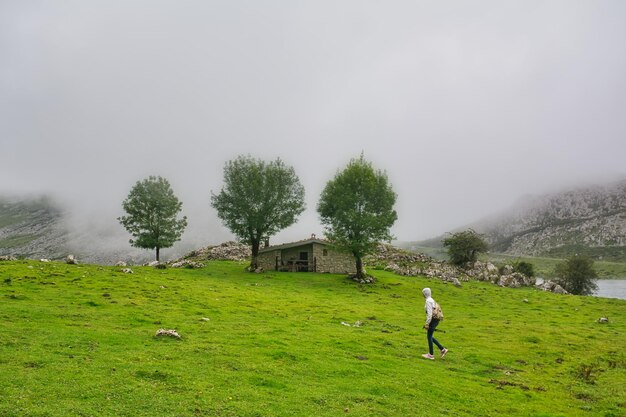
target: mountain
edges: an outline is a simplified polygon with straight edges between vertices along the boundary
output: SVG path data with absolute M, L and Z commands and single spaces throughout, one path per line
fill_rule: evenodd
M 139 264 L 153 260 L 154 252 L 130 247 L 127 233 L 112 219 L 113 226 L 99 218 L 79 220 L 65 209 L 60 202 L 49 197 L 0 197 L 0 256 L 9 255 L 31 259 L 61 259 L 72 253 L 79 261 L 98 264 L 113 264 L 118 261 L 124 261 L 133 264 Z M 191 248 L 180 246 L 175 250 L 168 251 L 168 256 L 177 257 Z
M 63 212 L 52 200 L 46 197 L 22 198 L 18 199 L 0 198 L 0 255 L 11 255 L 29 258 L 57 258 L 67 255 L 67 231 L 63 225 Z
M 557 257 L 564 257 L 576 254 L 583 254 L 598 259 L 626 262 L 626 179 L 620 182 L 577 189 L 564 192 L 540 196 L 527 196 L 521 199 L 510 209 L 502 213 L 457 230 L 471 228 L 485 235 L 492 251 L 518 255 Z M 416 243 L 421 246 L 440 246 L 442 237 Z

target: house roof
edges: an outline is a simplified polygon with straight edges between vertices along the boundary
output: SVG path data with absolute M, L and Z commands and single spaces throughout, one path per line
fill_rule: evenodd
M 307 239 L 295 242 L 261 248 L 258 253 L 262 253 L 270 251 L 280 250 L 292 248 L 311 244 L 315 243 L 327 246 L 331 244 L 328 241 L 314 238 Z

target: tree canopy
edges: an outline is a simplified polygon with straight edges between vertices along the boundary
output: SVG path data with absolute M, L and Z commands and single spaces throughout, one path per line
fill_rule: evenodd
M 235 159 L 227 162 L 224 169 L 224 186 L 218 194 L 211 193 L 211 204 L 217 211 L 217 215 L 230 230 L 243 242 L 251 245 L 252 253 L 251 268 L 256 269 L 260 243 L 285 228 L 293 224 L 297 218 L 305 209 L 304 196 L 305 191 L 293 168 L 284 164 L 279 158 L 268 163 L 248 156 L 240 156 Z
M 479 254 L 488 251 L 488 245 L 482 236 L 471 229 L 464 231 L 455 233 L 442 241 L 444 247 L 448 247 L 448 253 L 451 263 L 461 266 L 465 265 L 468 263 L 474 263 L 477 259 Z
M 571 294 L 580 295 L 592 295 L 598 288 L 596 282 L 597 274 L 593 266 L 594 262 L 591 258 L 584 256 L 572 256 L 565 261 L 558 264 L 555 268 L 554 274 L 556 278 L 555 281 Z
M 386 173 L 375 170 L 362 154 L 360 158 L 351 160 L 345 169 L 337 174 L 334 178 L 327 183 L 321 194 L 317 209 L 325 229 L 325 236 L 339 249 L 351 253 L 356 259 L 357 278 L 364 278 L 362 258 L 374 250 L 379 242 L 391 240 L 390 229 L 397 219 L 397 214 L 393 207 L 397 197 L 390 184 Z
M 163 177 L 150 176 L 149 178 L 139 181 L 134 185 L 129 194 L 122 204 L 127 215 L 118 218 L 118 220 L 134 238 L 129 241 L 132 246 L 147 249 L 156 249 L 156 260 L 160 261 L 160 249 L 171 247 L 175 242 L 180 240 L 182 234 L 187 224 L 187 218 L 178 219 L 177 215 L 181 210 L 182 204 L 175 195 L 168 181 Z

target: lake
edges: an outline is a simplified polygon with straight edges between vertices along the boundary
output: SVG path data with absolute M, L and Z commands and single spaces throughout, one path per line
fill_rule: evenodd
M 598 297 L 611 298 L 626 299 L 626 279 L 598 279 L 596 282 L 598 286 L 598 291 L 592 295 Z M 537 278 L 537 284 L 543 283 L 543 278 Z
M 601 279 L 597 280 L 598 290 L 594 295 L 600 297 L 613 298 L 626 299 L 626 279 L 619 279 L 611 280 Z

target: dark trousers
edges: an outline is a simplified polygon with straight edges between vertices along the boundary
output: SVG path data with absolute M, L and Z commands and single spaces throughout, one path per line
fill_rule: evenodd
M 429 349 L 429 353 L 433 356 L 433 343 L 441 350 L 445 349 L 444 348 L 433 336 L 434 333 L 436 328 L 439 323 L 439 320 L 435 319 L 431 319 L 427 333 L 427 337 Z

